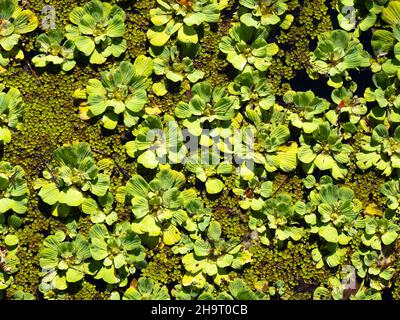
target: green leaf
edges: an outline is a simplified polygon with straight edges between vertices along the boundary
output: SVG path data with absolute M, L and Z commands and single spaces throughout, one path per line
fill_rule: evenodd
M 13 247 L 17 245 L 19 241 L 18 237 L 15 235 L 13 235 L 9 234 L 5 236 L 4 240 L 5 244 L 9 247 Z
M 170 224 L 166 230 L 164 230 L 163 235 L 163 240 L 164 244 L 170 246 L 175 244 L 178 243 L 181 238 L 181 234 L 177 227 L 173 226 L 175 225 Z
M 75 207 L 80 206 L 83 202 L 84 198 L 82 192 L 78 190 L 74 187 L 70 187 L 70 188 L 63 190 L 59 193 L 58 202 L 63 203 L 71 207 Z
M 66 278 L 67 277 L 63 276 L 56 275 L 53 281 L 53 284 L 56 289 L 61 290 L 66 290 L 67 288 L 67 283 Z
M 247 59 L 241 55 L 240 55 L 235 52 L 229 52 L 227 56 L 227 60 L 232 64 L 234 68 L 239 69 L 237 70 L 242 71 L 245 67 L 247 63 Z
M 183 25 L 178 31 L 177 39 L 182 42 L 185 43 L 197 43 L 198 41 L 198 36 L 194 28 L 190 26 L 186 25 Z
M 118 254 L 118 255 L 114 257 L 114 265 L 116 269 L 120 269 L 121 268 L 125 265 L 126 265 L 126 260 L 125 262 L 124 254 Z
M 341 260 L 339 256 L 335 253 L 326 258 L 326 261 L 329 267 L 333 268 L 339 265 Z
M 385 7 L 382 11 L 382 19 L 386 22 L 392 25 L 396 25 L 400 24 L 400 2 L 398 1 L 390 1 L 387 7 Z
M 158 163 L 156 156 L 154 152 L 150 150 L 146 150 L 145 152 L 140 155 L 137 159 L 137 162 L 141 164 L 145 167 L 151 169 L 153 169 L 157 167 Z
M 164 31 L 160 32 L 150 29 L 147 32 L 147 36 L 151 45 L 155 46 L 160 47 L 164 46 L 168 41 L 169 40 L 171 35 Z
M 222 231 L 220 224 L 216 221 L 212 220 L 214 221 L 211 221 L 207 232 L 207 237 L 211 240 L 216 241 L 221 237 Z
M 16 34 L 12 34 L 11 36 L 5 37 L 0 40 L 0 44 L 2 48 L 6 51 L 10 51 L 18 44 L 20 37 L 20 35 Z
M 328 242 L 333 243 L 337 243 L 339 239 L 338 233 L 336 229 L 336 228 L 329 226 L 321 226 L 319 230 L 319 235 L 323 238 Z
M 390 281 L 392 279 L 395 272 L 396 271 L 392 268 L 388 268 L 390 269 L 386 269 L 382 271 L 379 275 L 379 277 L 387 281 Z
M 153 60 L 150 58 L 143 55 L 140 55 L 135 59 L 134 66 L 135 75 L 140 76 L 148 77 L 152 74 L 153 70 Z
M 72 268 L 69 268 L 66 273 L 66 278 L 67 282 L 72 282 L 70 283 L 81 281 L 79 280 L 83 279 L 84 275 L 83 273 L 79 271 Z
M 50 205 L 54 205 L 58 200 L 60 192 L 58 189 L 56 184 L 52 182 L 47 184 L 42 187 L 39 193 L 39 195 L 45 203 L 49 204 Z
M 209 178 L 206 182 L 206 191 L 210 194 L 216 194 L 222 191 L 224 187 L 224 183 L 220 180 L 216 178 Z
M 107 192 L 109 188 L 110 182 L 110 177 L 107 175 L 103 174 L 99 174 L 98 173 L 97 178 L 93 184 L 92 182 L 91 188 L 91 192 L 95 195 L 100 196 L 98 197 L 104 196 Z
M 132 211 L 137 219 L 139 219 L 143 217 L 148 214 L 149 210 L 149 205 L 147 199 L 144 198 L 139 196 L 134 196 L 132 199 L 131 204 L 132 202 Z
M 90 251 L 93 258 L 93 259 L 101 261 L 105 259 L 108 255 L 107 247 L 107 243 L 103 240 L 98 238 L 92 238 L 91 241 Z
M 233 261 L 234 257 L 232 255 L 228 254 L 222 256 L 217 259 L 217 266 L 220 268 L 225 268 L 231 265 Z
M 106 35 L 109 37 L 123 37 L 125 30 L 125 26 L 124 19 L 120 16 L 117 15 L 113 17 L 112 18 L 109 22 L 106 31 Z
M 385 233 L 384 233 L 381 238 L 383 243 L 386 245 L 390 245 L 391 244 L 397 239 L 398 235 L 399 234 L 395 231 L 389 231 Z
M 38 27 L 38 19 L 36 16 L 32 11 L 28 10 L 17 10 L 14 14 L 13 19 L 14 17 L 15 32 L 20 34 L 24 34 L 30 32 L 34 30 Z
M 139 196 L 143 198 L 147 198 L 149 190 L 149 186 L 146 180 L 140 175 L 136 174 L 129 180 L 126 186 L 126 193 L 132 196 Z
M 334 159 L 329 155 L 320 153 L 322 154 L 317 155 L 317 156 L 314 161 L 315 165 L 321 170 L 328 170 L 332 168 L 332 167 L 335 163 Z
M 94 41 L 90 38 L 85 36 L 80 36 L 76 38 L 75 43 L 78 50 L 82 52 L 87 56 L 89 56 L 93 53 L 95 49 L 95 45 Z
M 216 263 L 214 262 L 209 262 L 207 259 L 204 263 L 203 270 L 207 275 L 212 276 L 216 275 L 218 272 L 218 268 Z
M 152 87 L 153 92 L 158 96 L 164 96 L 168 92 L 166 88 L 165 82 L 155 82 Z
M 262 197 L 267 198 L 271 196 L 273 189 L 273 183 L 270 181 L 266 181 L 268 182 L 263 182 L 261 185 L 261 189 L 260 193 Z
M 111 284 L 115 284 L 120 282 L 120 280 L 115 273 L 114 267 L 112 266 L 110 267 L 103 267 L 99 272 L 96 277 L 97 278 L 102 278 L 106 283 Z
M 312 163 L 314 160 L 316 156 L 313 152 L 311 148 L 308 146 L 301 146 L 298 150 L 298 157 L 300 161 L 306 164 Z
M 194 245 L 194 252 L 196 256 L 201 257 L 205 257 L 209 255 L 210 247 L 209 243 L 201 239 L 199 240 L 197 240 Z

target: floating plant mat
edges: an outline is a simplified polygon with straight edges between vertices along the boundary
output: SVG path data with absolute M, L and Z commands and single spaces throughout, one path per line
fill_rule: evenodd
M 287 299 L 399 299 L 400 139 L 400 1 L 380 0 L 303 0 L 140 0 L 134 1 L 32 0 L 28 1 L 0 0 L 0 145 L 0 299 L 132 300 L 145 299 Z

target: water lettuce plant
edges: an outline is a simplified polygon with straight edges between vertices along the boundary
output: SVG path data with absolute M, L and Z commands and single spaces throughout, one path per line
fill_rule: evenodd
M 205 277 L 209 276 L 213 278 L 214 282 L 217 284 L 221 283 L 222 279 L 228 275 L 226 271 L 227 268 L 240 269 L 246 264 L 251 261 L 251 253 L 243 249 L 239 239 L 231 239 L 227 241 L 221 238 L 222 231 L 219 223 L 215 221 L 211 221 L 207 231 L 206 239 L 199 239 L 194 243 L 193 252 L 188 253 L 182 258 L 182 262 L 187 272 L 182 280 L 184 285 L 189 285 L 193 284 L 199 287 L 205 286 Z
M 207 153 L 204 155 L 195 154 L 189 157 L 185 165 L 188 171 L 194 173 L 199 180 L 205 183 L 206 191 L 210 194 L 217 194 L 221 192 L 224 187 L 224 183 L 218 177 L 218 175 L 229 175 L 234 169 L 232 164 L 225 162 L 220 161 L 220 157 L 212 153 Z
M 71 284 L 82 280 L 89 271 L 89 259 L 92 257 L 89 249 L 89 242 L 79 235 L 74 239 L 67 240 L 65 232 L 59 231 L 52 235 L 48 236 L 43 243 L 43 247 L 40 252 L 39 257 L 39 262 L 42 269 L 42 282 L 47 283 L 57 290 L 66 290 Z
M 91 78 L 88 82 L 85 90 L 78 89 L 74 94 L 74 98 L 86 100 L 80 107 L 81 118 L 86 120 L 98 116 L 102 116 L 101 120 L 105 128 L 111 130 L 115 129 L 118 123 L 119 115 L 123 114 L 124 126 L 131 127 L 137 123 L 139 119 L 139 114 L 143 109 L 148 100 L 146 88 L 147 89 L 149 85 L 148 78 L 152 73 L 153 65 L 152 59 L 141 55 L 135 59 L 133 66 L 130 62 L 125 61 L 121 62 L 118 67 L 112 69 L 101 73 L 101 80 Z
M 36 180 L 34 187 L 36 190 L 40 189 L 38 194 L 45 203 L 51 206 L 52 215 L 57 216 L 65 216 L 69 214 L 72 208 L 80 208 L 87 198 L 103 197 L 107 192 L 110 185 L 110 176 L 104 173 L 104 169 L 109 165 L 109 161 L 106 159 L 102 161 L 96 162 L 93 157 L 90 147 L 87 143 L 76 143 L 60 147 L 53 152 L 53 157 L 54 163 L 50 163 L 42 173 L 43 177 Z
M 387 246 L 391 245 L 395 242 L 399 235 L 400 228 L 399 225 L 390 220 L 386 218 L 368 217 L 365 222 L 365 231 L 361 238 L 363 244 L 376 250 L 382 250 L 383 246 Z
M 125 221 L 115 225 L 111 233 L 104 224 L 95 224 L 89 231 L 90 253 L 94 261 L 90 266 L 91 272 L 95 273 L 94 279 L 101 279 L 109 284 L 117 284 L 122 287 L 126 286 L 129 275 L 134 273 L 137 266 L 143 267 L 145 263 L 145 255 L 144 248 L 141 244 L 139 236 L 132 230 L 129 222 Z
M 271 43 L 267 42 L 268 35 L 269 35 L 267 30 L 263 28 L 257 29 L 245 25 L 241 23 L 236 23 L 229 31 L 229 36 L 223 36 L 219 45 L 220 50 L 227 55 L 226 60 L 231 63 L 234 68 L 242 72 L 247 65 L 261 71 L 266 71 L 271 64 L 274 56 L 278 53 L 279 49 L 276 43 Z
M 269 295 L 268 293 L 271 293 L 276 289 L 273 285 L 269 286 L 268 291 L 269 292 L 265 293 L 261 290 L 252 290 L 242 279 L 238 278 L 232 281 L 229 285 L 229 290 L 230 298 L 228 295 L 227 300 L 233 299 L 240 300 L 269 300 L 270 296 Z
M 306 212 L 306 204 L 301 201 L 294 202 L 291 196 L 282 192 L 275 197 L 265 200 L 263 208 L 259 211 L 251 213 L 249 223 L 249 228 L 257 232 L 261 242 L 265 245 L 270 245 L 271 239 L 275 239 L 278 241 L 284 241 L 290 239 L 294 241 L 299 241 L 305 232 L 301 225 L 301 221 L 303 220 L 303 216 Z
M 377 104 L 371 111 L 370 113 L 372 117 L 378 120 L 382 120 L 386 118 L 389 122 L 393 122 L 397 123 L 400 122 L 400 97 L 397 93 L 398 91 L 399 83 L 398 79 L 394 78 L 390 78 L 385 72 L 381 71 L 381 72 L 375 74 L 372 79 L 376 89 L 368 88 L 365 90 L 364 97 L 366 101 Z
M 169 165 L 159 165 L 160 169 L 155 178 L 148 183 L 142 176 L 135 174 L 126 184 L 126 186 L 120 188 L 118 197 L 120 201 L 130 204 L 134 219 L 132 226 L 132 230 L 137 234 L 155 238 L 162 241 L 166 245 L 174 245 L 181 239 L 181 233 L 180 229 L 188 229 L 188 231 L 195 231 L 196 227 L 190 219 L 186 210 L 191 201 L 196 199 L 196 194 L 194 190 L 190 189 L 183 189 L 185 182 L 185 176 L 181 173 L 171 169 Z
M 366 31 L 373 27 L 377 21 L 379 16 L 382 12 L 389 0 L 373 0 L 369 1 L 355 0 L 339 0 L 336 4 L 336 9 L 338 12 L 337 18 L 339 24 L 341 28 L 347 31 L 353 31 L 354 29 L 355 35 Z
M 400 182 L 397 180 L 389 180 L 382 185 L 380 190 L 382 194 L 386 197 L 387 202 L 386 204 L 388 209 L 392 211 L 398 211 L 400 206 L 400 197 L 399 199 L 400 191 Z
M 393 170 L 399 168 L 399 153 L 400 133 L 400 129 L 396 128 L 393 133 L 393 129 L 389 130 L 382 124 L 378 124 L 373 130 L 371 136 L 367 135 L 363 137 L 363 142 L 361 152 L 357 153 L 357 165 L 360 169 L 365 170 L 372 167 L 375 167 L 385 175 L 390 176 Z
M 253 110 L 248 110 L 247 116 L 251 119 L 252 123 L 241 128 L 241 144 L 235 144 L 234 150 L 238 162 L 241 162 L 242 166 L 241 174 L 243 178 L 248 179 L 253 177 L 254 173 L 250 168 L 251 165 L 258 164 L 263 166 L 267 172 L 273 172 L 280 169 L 285 172 L 289 172 L 295 170 L 297 163 L 297 158 L 298 146 L 296 141 L 291 141 L 290 138 L 291 135 L 290 130 L 285 123 L 284 114 L 281 107 L 277 106 L 270 110 L 257 112 Z
M 198 43 L 199 37 L 196 28 L 209 23 L 217 23 L 220 18 L 220 12 L 226 5 L 228 1 L 202 0 L 183 1 L 165 0 L 156 0 L 157 7 L 150 10 L 150 19 L 154 26 L 146 32 L 151 45 L 163 47 L 173 35 L 177 33 L 177 39 L 184 43 Z
M 167 287 L 163 286 L 149 278 L 142 277 L 137 280 L 136 279 L 132 280 L 131 285 L 125 292 L 123 296 L 122 300 L 170 300 L 170 296 Z
M 330 32 L 326 32 L 318 36 L 318 46 L 312 54 L 310 60 L 311 67 L 308 71 L 311 78 L 317 78 L 319 74 L 330 77 L 328 84 L 334 87 L 340 87 L 343 82 L 343 77 L 346 78 L 349 70 L 364 67 L 369 67 L 371 63 L 369 53 L 363 49 L 363 46 L 357 38 L 353 37 L 348 33 L 342 30 L 335 30 Z
M 12 87 L 6 90 L 5 86 L 1 84 L 0 87 L 0 117 L 1 121 L 0 130 L 0 143 L 4 145 L 11 142 L 12 131 L 18 129 L 24 110 L 24 104 L 22 96 L 20 91 L 16 88 Z
M 126 145 L 126 150 L 128 155 L 133 158 L 136 158 L 138 163 L 149 169 L 155 169 L 159 163 L 180 163 L 185 153 L 186 149 L 183 145 L 183 138 L 182 133 L 178 124 L 173 117 L 167 115 L 163 118 L 154 115 L 150 115 L 136 128 L 132 132 L 135 138 L 133 141 L 129 141 Z
M 102 2 L 98 0 L 93 0 L 80 7 L 74 8 L 69 15 L 69 19 L 72 24 L 68 24 L 65 29 L 66 31 L 66 38 L 74 43 L 77 49 L 82 53 L 89 58 L 90 63 L 95 64 L 104 64 L 109 56 L 120 57 L 126 51 L 127 47 L 126 41 L 123 37 L 125 32 L 125 20 L 126 16 L 124 11 L 119 7 L 106 2 Z
M 8 65 L 11 58 L 24 59 L 24 52 L 16 46 L 20 43 L 21 35 L 34 31 L 38 26 L 38 19 L 34 13 L 30 10 L 25 10 L 18 4 L 19 0 L 0 0 L 0 15 L 1 19 L 0 23 L 0 66 L 4 67 Z
M 268 81 L 263 73 L 258 70 L 253 70 L 250 66 L 246 66 L 242 72 L 229 84 L 228 89 L 229 93 L 233 94 L 238 96 L 242 105 L 245 105 L 247 109 L 254 109 L 258 107 L 263 109 L 268 110 L 273 106 L 276 100 L 271 85 Z
M 33 57 L 32 60 L 33 64 L 37 67 L 44 67 L 51 63 L 55 65 L 60 65 L 63 71 L 67 72 L 71 70 L 75 67 L 76 63 L 76 48 L 74 43 L 70 40 L 64 40 L 64 35 L 62 31 L 58 29 L 54 29 L 40 35 L 36 39 L 38 48 L 41 53 Z
M 375 289 L 370 288 L 366 285 L 365 280 L 362 281 L 359 287 L 355 288 L 349 293 L 349 287 L 353 285 L 352 280 L 348 281 L 349 279 L 346 276 L 342 277 L 330 277 L 328 280 L 328 288 L 320 286 L 315 289 L 313 295 L 313 300 L 347 300 L 345 299 L 354 300 L 382 300 L 381 292 Z
M 272 194 L 273 190 L 273 185 L 272 181 L 263 181 L 256 176 L 255 175 L 252 179 L 246 180 L 241 177 L 237 178 L 235 182 L 235 188 L 232 189 L 233 193 L 240 196 L 241 200 L 239 202 L 240 207 L 245 210 L 247 210 L 250 208 L 254 211 L 259 211 L 264 207 L 265 203 L 265 199 L 269 198 Z
M 361 201 L 356 198 L 353 191 L 346 187 L 339 187 L 333 184 L 325 184 L 318 193 L 313 191 L 310 194 L 311 205 L 312 210 L 304 216 L 305 221 L 311 226 L 311 232 L 316 233 L 327 242 L 334 243 L 338 243 L 344 245 L 350 241 L 351 237 L 355 235 L 357 226 L 356 221 L 362 207 Z
M 343 179 L 347 174 L 348 170 L 345 165 L 350 161 L 349 156 L 353 150 L 351 146 L 341 141 L 343 140 L 337 130 L 328 123 L 324 122 L 311 134 L 302 134 L 300 138 L 300 145 L 298 153 L 298 160 L 303 163 L 302 167 L 307 174 L 312 174 L 317 167 L 320 171 L 330 170 L 332 175 L 336 179 Z
M 113 194 L 109 191 L 103 196 L 98 197 L 97 202 L 94 198 L 89 197 L 84 200 L 82 204 L 82 212 L 90 216 L 91 223 L 104 223 L 108 225 L 113 225 L 118 220 L 118 216 L 115 210 L 115 203 Z
M 188 129 L 190 133 L 196 136 L 200 136 L 203 130 L 203 126 L 204 122 L 212 123 L 217 125 L 221 123 L 231 121 L 235 115 L 235 110 L 240 106 L 237 97 L 228 94 L 227 90 L 223 87 L 217 86 L 213 88 L 209 82 L 204 81 L 194 84 L 191 90 L 192 96 L 189 102 L 179 102 L 175 109 L 175 116 L 180 119 L 184 119 L 182 124 Z
M 308 134 L 313 132 L 318 129 L 319 125 L 324 121 L 322 117 L 326 111 L 330 106 L 328 101 L 324 99 L 315 96 L 312 91 L 300 92 L 289 91 L 285 93 L 283 98 L 289 109 L 291 110 L 289 118 L 293 126 L 300 129 Z
M 357 87 L 357 83 L 352 83 L 347 87 L 341 87 L 333 90 L 331 94 L 331 98 L 336 107 L 334 110 L 329 110 L 325 115 L 331 124 L 336 124 L 340 122 L 344 122 L 343 126 L 347 126 L 353 133 L 354 131 L 354 127 L 360 120 L 368 111 L 367 100 L 362 97 L 356 96 Z
M 313 249 L 312 254 L 313 260 L 317 263 L 317 267 L 321 268 L 325 262 L 331 267 L 335 267 L 340 264 L 347 252 L 346 246 L 357 233 L 357 229 L 360 224 L 360 214 L 362 207 L 361 201 L 356 198 L 353 191 L 346 187 L 339 187 L 336 185 L 329 183 L 322 186 L 318 192 L 312 191 L 309 197 L 310 202 L 307 205 L 307 212 L 304 216 L 304 220 L 311 227 L 310 232 L 317 235 L 322 241 L 319 247 Z
M 12 216 L 16 215 L 21 215 L 26 213 L 29 193 L 28 186 L 25 177 L 25 172 L 23 168 L 19 166 L 12 166 L 9 162 L 1 161 L 0 164 L 0 189 L 1 193 L 0 198 L 0 221 L 5 219 L 7 215 L 9 219 L 20 219 Z
M 184 287 L 180 285 L 175 286 L 171 293 L 178 300 L 195 300 L 193 299 L 202 300 L 269 300 L 270 298 L 269 294 L 258 290 L 252 290 L 241 278 L 237 278 L 229 283 L 228 290 L 218 293 L 213 285 L 207 283 L 203 288 L 191 287 Z M 273 285 L 268 288 L 272 290 L 274 289 Z
M 358 251 L 353 254 L 351 258 L 351 262 L 357 271 L 357 275 L 361 278 L 369 278 L 370 288 L 380 291 L 388 287 L 390 287 L 390 283 L 396 272 L 394 266 L 392 257 L 388 257 L 378 251 L 372 250 L 368 250 L 364 251 Z
M 14 281 L 14 276 L 19 270 L 20 260 L 18 257 L 18 251 L 16 243 L 10 243 L 13 245 L 8 245 L 6 241 L 4 241 L 5 246 L 0 247 L 0 292 L 6 289 L 12 285 Z
M 261 0 L 240 0 L 239 2 L 242 7 L 240 19 L 241 22 L 250 27 L 258 28 L 261 26 L 266 26 L 275 25 L 279 24 L 283 29 L 288 29 L 292 23 L 294 19 L 293 15 L 289 14 L 285 14 L 288 10 L 287 0 L 269 0 L 265 1 Z
M 161 76 L 165 76 L 166 79 L 174 83 L 185 81 L 189 81 L 191 83 L 195 83 L 202 79 L 205 74 L 203 71 L 196 68 L 193 63 L 193 58 L 200 50 L 200 46 L 187 46 L 183 48 L 179 48 L 175 45 L 170 47 L 166 46 L 162 47 L 152 47 L 150 53 L 153 59 L 154 74 Z M 153 84 L 153 91 L 157 92 L 158 86 L 162 87 L 166 94 L 165 83 L 161 82 Z

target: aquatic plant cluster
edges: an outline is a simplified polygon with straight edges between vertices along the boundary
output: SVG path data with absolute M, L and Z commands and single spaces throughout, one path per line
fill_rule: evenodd
M 143 0 L 87 1 L 75 0 L 41 1 L 0 0 L 0 143 L 3 151 L 0 163 L 0 299 L 134 300 L 199 299 L 239 300 L 302 299 L 400 299 L 400 1 L 396 0 Z

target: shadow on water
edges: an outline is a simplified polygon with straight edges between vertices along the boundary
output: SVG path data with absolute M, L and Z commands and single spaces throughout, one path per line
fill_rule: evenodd
M 314 80 L 310 79 L 305 69 L 297 72 L 295 77 L 289 81 L 291 88 L 296 91 L 306 91 L 310 90 L 314 92 L 314 94 L 322 98 L 328 99 L 330 100 L 332 88 L 327 84 L 327 78 L 322 78 Z
M 314 92 L 318 96 L 327 100 L 331 100 L 331 94 L 334 89 L 327 84 L 328 78 L 321 77 L 320 79 L 314 80 L 310 79 L 306 71 L 301 69 L 294 78 L 289 81 L 291 88 L 296 91 L 306 91 L 310 90 Z M 350 70 L 349 73 L 353 81 L 357 83 L 358 88 L 356 94 L 359 96 L 363 96 L 366 88 L 370 87 L 374 87 L 372 79 L 373 74 L 370 68 L 363 68 L 359 70 Z

